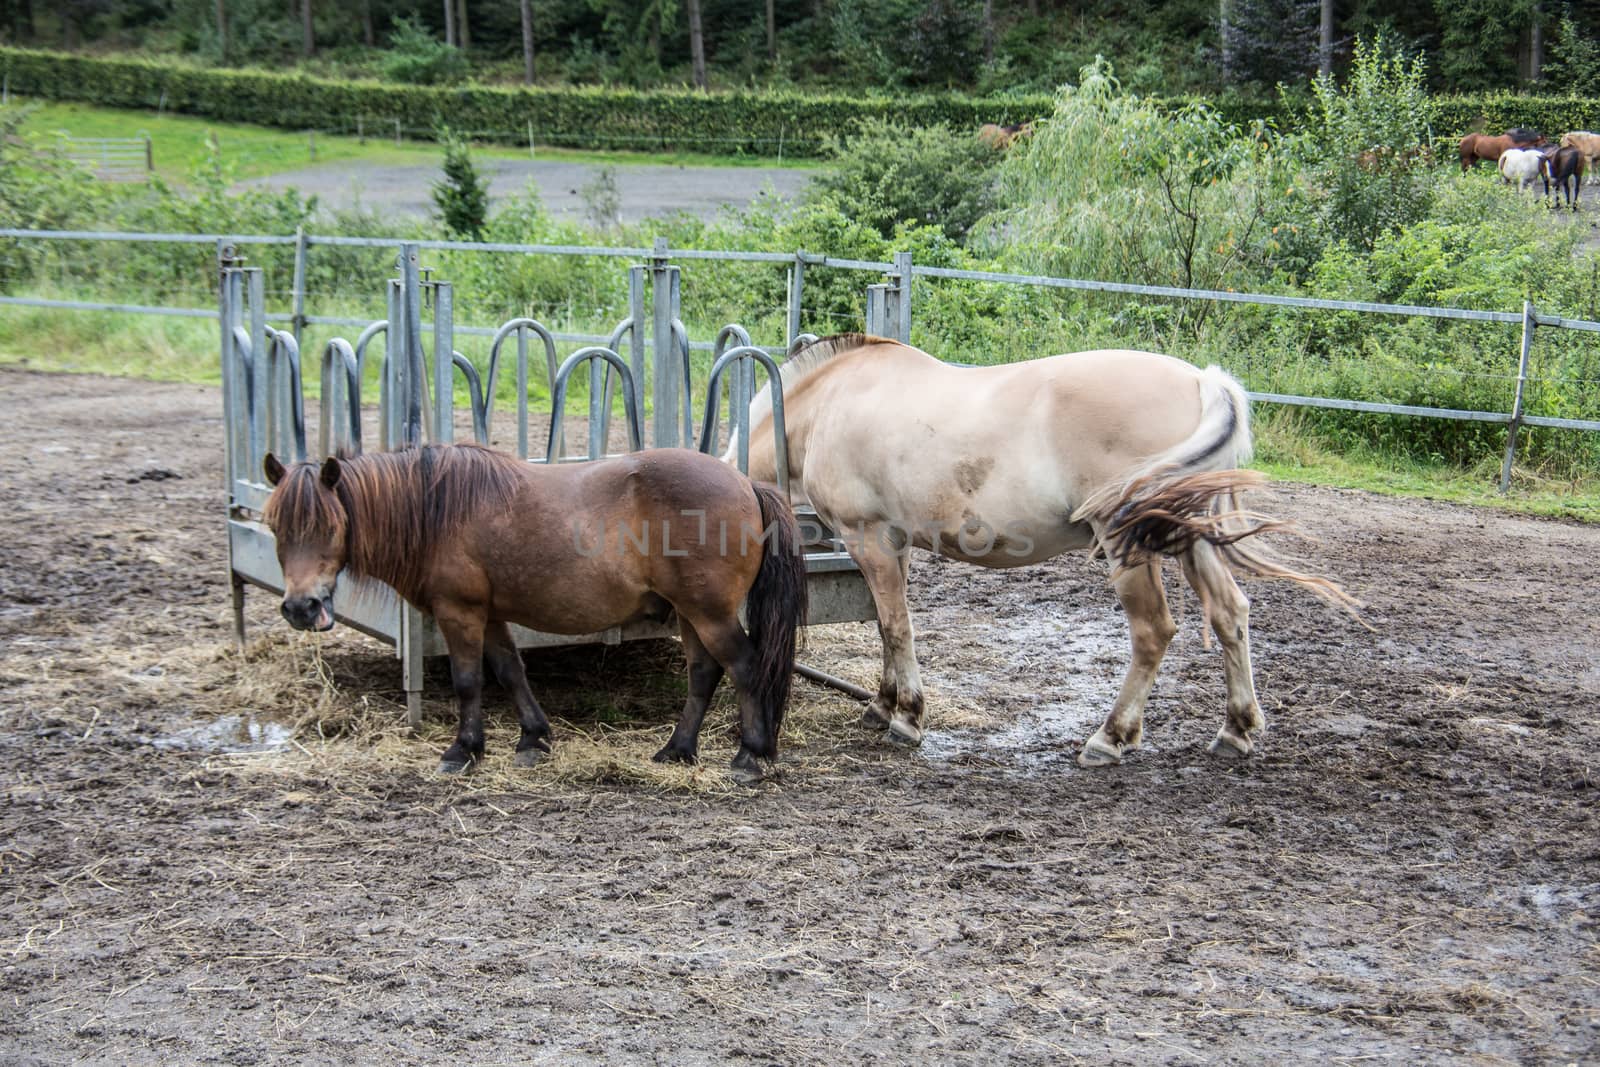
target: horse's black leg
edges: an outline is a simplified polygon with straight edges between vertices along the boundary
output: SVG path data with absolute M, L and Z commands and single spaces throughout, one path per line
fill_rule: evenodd
M 457 739 L 441 757 L 439 771 L 450 774 L 462 772 L 483 757 L 484 741 L 481 705 L 484 626 L 482 618 L 447 610 L 442 612 L 437 604 L 434 614 L 449 651 L 454 689 L 458 704 L 459 721 Z
M 715 690 L 724 673 L 724 668 L 709 652 L 688 620 L 680 618 L 680 632 L 688 666 L 688 696 L 682 713 L 667 743 L 653 758 L 656 762 L 674 762 L 693 763 L 697 761 L 698 738 L 705 713 Z
M 737 689 L 740 714 L 740 746 L 730 767 L 735 778 L 742 782 L 754 782 L 764 775 L 758 758 L 775 754 L 777 738 L 770 737 L 759 705 L 752 692 L 756 674 L 757 651 L 735 618 L 722 621 L 696 620 L 695 629 L 706 650 L 731 677 Z
M 491 622 L 485 628 L 485 657 L 492 672 L 501 685 L 508 690 L 518 711 L 521 732 L 514 761 L 519 766 L 532 766 L 542 754 L 550 752 L 551 724 L 529 688 L 523 662 L 511 636 L 508 625 L 502 622 Z

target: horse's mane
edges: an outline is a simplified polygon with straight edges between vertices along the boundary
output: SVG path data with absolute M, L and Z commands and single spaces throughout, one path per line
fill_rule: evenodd
M 419 594 L 436 548 L 473 520 L 507 507 L 518 486 L 522 460 L 475 444 L 433 445 L 399 451 L 370 453 L 340 460 L 340 477 L 331 494 L 323 489 L 317 464 L 297 464 L 286 473 L 266 508 L 264 519 L 279 538 L 291 541 L 325 539 L 343 525 L 347 539 L 347 565 L 353 573 L 368 575 L 390 584 L 401 596 L 412 600 Z
M 791 348 L 787 360 L 778 368 L 786 397 L 796 384 L 835 358 L 871 345 L 897 343 L 893 339 L 871 334 L 852 332 L 833 335 L 797 344 Z M 752 399 L 749 423 L 752 430 L 771 415 L 771 391 L 769 382 Z M 730 440 L 730 449 L 736 443 Z

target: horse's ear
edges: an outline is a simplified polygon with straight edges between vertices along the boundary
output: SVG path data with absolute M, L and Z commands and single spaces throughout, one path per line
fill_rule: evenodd
M 268 484 L 273 487 L 277 486 L 286 472 L 285 466 L 270 452 L 264 457 L 263 468 Z
M 320 478 L 324 487 L 331 490 L 338 484 L 343 470 L 337 457 L 330 456 L 325 461 L 321 469 Z

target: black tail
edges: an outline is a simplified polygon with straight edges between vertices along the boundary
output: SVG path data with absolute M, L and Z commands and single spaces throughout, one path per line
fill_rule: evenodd
M 804 624 L 807 612 L 807 573 L 798 526 L 790 506 L 774 488 L 754 483 L 761 513 L 765 540 L 764 556 L 746 601 L 747 630 L 757 653 L 754 685 L 751 694 L 761 710 L 769 739 L 770 751 L 758 755 L 776 758 L 778 739 L 789 697 L 799 628 Z

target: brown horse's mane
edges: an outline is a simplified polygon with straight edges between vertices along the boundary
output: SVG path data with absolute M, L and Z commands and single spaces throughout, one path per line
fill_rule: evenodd
M 524 462 L 513 456 L 474 444 L 433 445 L 399 451 L 370 453 L 340 460 L 340 476 L 332 492 L 324 488 L 318 464 L 302 463 L 289 468 L 269 501 L 263 517 L 281 541 L 300 543 L 324 542 L 343 528 L 346 535 L 348 569 L 389 583 L 401 596 L 413 600 L 419 593 L 437 547 L 451 539 L 467 524 L 507 507 L 519 484 Z

